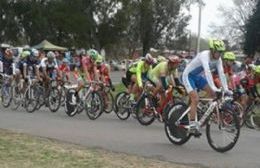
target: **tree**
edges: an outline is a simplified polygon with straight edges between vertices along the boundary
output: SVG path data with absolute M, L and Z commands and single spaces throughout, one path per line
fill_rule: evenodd
M 215 37 L 227 39 L 230 43 L 232 45 L 239 45 L 243 42 L 245 33 L 246 33 L 245 28 L 247 21 L 252 14 L 257 2 L 257 0 L 247 0 L 249 1 L 241 0 L 233 0 L 233 7 L 219 6 L 218 10 L 221 15 L 223 19 L 223 24 L 221 25 L 217 25 L 214 23 L 211 24 L 211 32 Z
M 245 37 L 244 50 L 247 55 L 252 56 L 256 53 L 255 52 L 260 50 L 260 1 L 258 1 L 256 8 L 254 11 L 253 15 L 250 17 L 247 23 L 245 28 L 246 32 Z

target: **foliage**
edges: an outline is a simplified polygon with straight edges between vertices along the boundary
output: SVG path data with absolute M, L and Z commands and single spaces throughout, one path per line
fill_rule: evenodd
M 260 51 L 260 1 L 258 1 L 258 3 L 254 12 L 252 16 L 249 18 L 248 23 L 247 23 L 245 28 L 246 28 L 245 40 L 244 49 L 246 54 L 250 55 L 254 55 L 256 51 Z
M 34 45 L 45 39 L 49 40 L 56 44 L 70 47 L 74 46 L 78 47 L 102 49 L 111 50 L 119 53 L 128 49 L 129 53 L 134 52 L 136 48 L 143 47 L 143 52 L 146 53 L 150 47 L 158 47 L 162 46 L 178 48 L 185 48 L 187 43 L 187 34 L 185 30 L 190 17 L 183 13 L 182 9 L 187 7 L 188 1 L 176 0 L 163 0 L 159 1 L 153 0 L 94 0 L 26 0 L 0 0 L 0 8 L 0 42 L 9 42 L 15 45 L 26 44 Z

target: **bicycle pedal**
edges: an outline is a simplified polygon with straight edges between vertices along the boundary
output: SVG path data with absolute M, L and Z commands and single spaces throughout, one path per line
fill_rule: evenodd
M 197 132 L 197 131 L 189 134 L 193 136 L 196 138 L 201 138 L 199 137 L 203 134 L 198 131 L 199 132 Z

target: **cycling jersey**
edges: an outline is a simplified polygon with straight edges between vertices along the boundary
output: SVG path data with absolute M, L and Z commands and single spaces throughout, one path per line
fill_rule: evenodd
M 145 67 L 144 63 L 145 65 L 145 61 L 141 60 L 139 60 L 139 61 L 131 65 L 130 69 L 129 67 L 129 72 L 134 73 L 132 74 L 136 74 L 137 78 L 137 83 L 139 87 L 142 87 L 143 86 L 142 79 L 143 78 L 145 78 L 149 69 L 150 69 L 150 66 L 146 67 Z
M 173 74 L 177 74 L 177 69 L 175 69 L 171 71 L 169 71 L 168 66 L 168 61 L 165 61 L 161 62 L 154 67 L 154 68 L 149 70 L 148 75 L 148 77 L 152 82 L 157 83 L 160 81 L 161 74 L 165 74 L 165 76 L 167 76 Z
M 225 77 L 221 58 L 217 59 L 219 60 L 214 60 L 210 58 L 210 51 L 208 50 L 200 53 L 187 65 L 183 73 L 182 79 L 185 87 L 188 93 L 192 91 L 197 88 L 198 89 L 202 89 L 208 84 L 213 91 L 219 91 L 219 90 L 215 85 L 212 77 L 211 70 L 217 69 L 222 85 L 226 91 L 227 90 L 228 90 L 227 82 Z
M 83 69 L 88 71 L 90 79 L 86 79 L 89 81 L 94 80 L 95 76 L 95 71 L 94 73 L 95 67 L 95 65 L 91 58 L 88 56 L 84 56 L 84 58 L 83 56 L 81 60 L 81 64 L 83 68 Z
M 102 82 L 105 82 L 108 86 L 110 83 L 109 84 L 110 80 L 110 76 L 109 71 L 110 73 L 109 66 L 110 65 L 103 63 L 99 66 L 97 66 L 98 73 L 100 74 L 100 81 L 102 79 L 102 75 L 104 77 L 104 81 Z
M 46 69 L 46 71 L 47 73 L 50 78 L 55 79 L 57 75 L 57 71 L 55 70 L 58 70 L 58 66 L 56 61 L 55 59 L 51 62 L 48 61 L 48 58 L 44 58 L 41 60 L 40 67 L 41 70 Z

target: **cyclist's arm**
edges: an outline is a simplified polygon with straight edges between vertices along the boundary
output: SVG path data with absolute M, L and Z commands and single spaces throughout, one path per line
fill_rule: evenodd
M 213 91 L 219 91 L 215 85 L 213 79 L 210 69 L 209 64 L 209 58 L 207 58 L 201 57 L 200 60 L 202 64 L 205 74 L 205 76 L 210 87 Z
M 40 69 L 39 71 L 40 67 L 39 65 L 35 65 L 36 73 L 37 79 L 40 80 L 41 79 L 40 74 Z
M 22 72 L 25 79 L 27 76 L 27 72 L 26 74 L 27 70 L 27 64 L 25 63 L 23 63 L 22 67 L 23 65 L 23 72 Z
M 226 79 L 223 68 L 222 60 L 220 59 L 217 64 L 217 68 L 220 80 L 221 80 L 222 85 L 224 89 L 224 90 L 228 90 L 227 80 Z M 231 77 L 230 80 L 232 79 Z
M 139 62 L 137 65 L 136 72 L 137 79 L 137 83 L 139 87 L 143 87 L 142 78 L 142 74 L 143 62 Z

